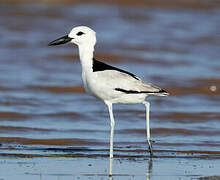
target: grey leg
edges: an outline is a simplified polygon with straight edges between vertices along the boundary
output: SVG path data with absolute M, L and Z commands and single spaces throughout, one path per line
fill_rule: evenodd
M 146 129 L 147 141 L 149 146 L 149 150 L 151 157 L 153 154 L 153 153 L 150 137 L 150 127 L 149 120 L 150 122 L 149 117 L 150 103 L 145 101 L 142 103 L 145 105 L 146 111 Z
M 109 170 L 109 175 L 112 176 L 112 171 L 113 155 L 113 144 L 114 128 L 115 122 L 114 120 L 112 108 L 112 103 L 106 102 L 105 102 L 108 107 L 110 118 L 111 122 L 110 126 L 111 125 L 110 140 L 110 155 Z

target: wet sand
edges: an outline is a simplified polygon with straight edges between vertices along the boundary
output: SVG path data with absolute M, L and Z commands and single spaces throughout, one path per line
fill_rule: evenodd
M 81 74 L 81 69 L 76 48 L 71 45 L 66 45 L 52 48 L 47 46 L 48 42 L 66 34 L 74 26 L 84 24 L 96 29 L 98 41 L 95 56 L 98 59 L 132 72 L 142 78 L 166 89 L 171 95 L 167 97 L 150 97 L 151 109 L 150 120 L 153 143 L 154 157 L 151 162 L 147 149 L 145 130 L 145 117 L 143 105 L 115 105 L 114 110 L 116 123 L 114 145 L 115 156 L 113 167 L 114 179 L 219 179 L 220 158 L 220 101 L 219 52 L 220 42 L 219 35 L 220 23 L 219 19 L 220 15 L 218 0 L 211 3 L 204 1 L 178 1 L 166 3 L 159 1 L 147 1 L 143 2 L 129 1 L 118 1 L 111 4 L 99 2 L 95 4 L 80 3 L 75 1 L 66 1 L 54 4 L 49 1 L 41 1 L 36 4 L 26 1 L 0 1 L 0 33 L 1 37 L 0 50 L 1 57 L 0 76 L 0 179 L 108 179 L 109 117 L 107 110 L 103 103 L 86 94 L 82 87 Z

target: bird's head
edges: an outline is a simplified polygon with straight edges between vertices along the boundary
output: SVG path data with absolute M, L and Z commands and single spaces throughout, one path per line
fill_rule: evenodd
M 94 46 L 96 42 L 96 35 L 95 30 L 94 32 L 91 28 L 84 26 L 80 26 L 73 28 L 68 35 L 61 37 L 53 41 L 48 44 L 50 46 L 58 45 L 67 43 L 68 42 L 74 43 L 75 44 L 79 46 L 88 46 L 86 45 Z

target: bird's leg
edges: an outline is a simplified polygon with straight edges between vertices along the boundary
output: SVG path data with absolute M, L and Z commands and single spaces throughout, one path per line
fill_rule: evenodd
M 142 103 L 145 105 L 146 111 L 146 130 L 147 140 L 149 147 L 150 154 L 152 157 L 153 153 L 150 137 L 150 128 L 149 119 L 149 115 L 150 103 L 145 101 Z
M 111 122 L 110 126 L 111 125 L 110 140 L 110 155 L 109 170 L 109 175 L 112 176 L 112 170 L 113 154 L 113 141 L 114 131 L 114 127 L 115 123 L 112 109 L 112 103 L 106 102 L 105 103 L 107 104 L 109 112 Z

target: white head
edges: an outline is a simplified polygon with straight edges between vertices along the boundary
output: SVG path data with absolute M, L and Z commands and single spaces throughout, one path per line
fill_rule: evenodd
M 68 37 L 72 38 L 71 42 L 77 45 L 85 45 L 83 44 L 88 45 L 86 44 L 93 45 L 93 47 L 96 43 L 96 35 L 95 30 L 94 32 L 91 28 L 84 26 L 79 26 L 74 28 L 73 28 L 69 34 Z
M 49 43 L 49 46 L 58 45 L 63 44 L 69 42 L 73 43 L 79 46 L 95 46 L 96 42 L 96 35 L 95 30 L 94 32 L 91 28 L 84 26 L 79 26 L 74 28 L 73 28 L 68 35 L 64 36 L 53 41 Z

